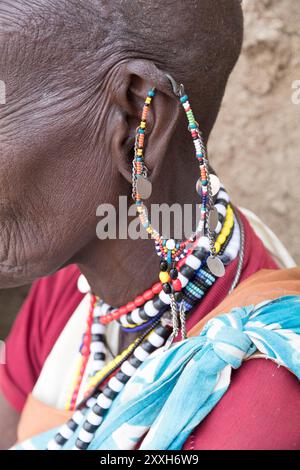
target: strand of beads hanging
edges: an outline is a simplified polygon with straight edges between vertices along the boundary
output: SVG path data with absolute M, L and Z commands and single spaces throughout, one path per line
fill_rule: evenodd
M 170 272 L 177 272 L 176 263 L 186 255 L 188 246 L 195 242 L 199 234 L 206 234 L 209 240 L 210 254 L 207 260 L 208 269 L 217 277 L 223 276 L 225 272 L 224 265 L 215 251 L 214 228 L 218 221 L 216 211 L 214 207 L 213 198 L 220 188 L 219 179 L 214 175 L 210 176 L 205 144 L 200 133 L 198 124 L 194 116 L 188 97 L 185 93 L 183 85 L 178 86 L 172 77 L 168 76 L 173 88 L 174 93 L 178 96 L 187 116 L 188 126 L 194 145 L 199 166 L 200 175 L 196 187 L 201 197 L 200 212 L 200 222 L 197 229 L 197 233 L 193 233 L 188 240 L 179 243 L 172 239 L 164 240 L 159 233 L 152 225 L 148 217 L 147 210 L 143 200 L 150 197 L 152 188 L 144 158 L 146 123 L 150 105 L 155 94 L 154 87 L 149 91 L 143 107 L 142 118 L 136 134 L 132 175 L 132 195 L 135 202 L 141 223 L 144 228 L 155 242 L 157 254 L 161 257 L 161 263 L 165 268 L 161 270 L 160 275 L 163 291 L 170 296 L 170 301 L 172 316 L 178 315 L 178 309 L 175 302 L 180 303 L 182 286 L 180 286 L 180 280 L 171 279 Z
M 177 264 L 172 261 L 172 259 L 167 261 L 162 257 L 160 264 L 160 269 L 159 278 L 162 285 L 162 288 L 165 293 L 171 295 L 172 293 L 176 302 L 180 302 L 182 299 L 182 295 L 181 291 L 182 289 L 182 285 L 180 279 L 178 279 L 178 273 Z M 171 241 L 169 239 L 167 243 Z
M 100 323 L 107 324 L 115 320 L 120 322 L 123 329 L 131 329 L 140 328 L 139 325 L 143 325 L 147 327 L 148 323 L 168 309 L 170 304 L 169 296 L 164 293 L 160 280 L 143 293 L 138 295 L 134 300 L 117 308 L 111 308 L 106 315 L 100 317 Z M 193 248 L 188 250 L 185 257 L 177 262 L 177 267 L 180 279 L 183 286 L 183 292 L 187 288 L 186 284 L 188 281 L 183 273 L 189 273 L 187 278 L 191 279 L 195 269 L 203 268 L 209 255 L 209 241 L 207 237 L 201 237 L 194 243 Z M 228 231 L 226 214 L 231 215 L 232 222 L 231 229 L 233 225 L 232 209 L 230 212 L 229 196 L 222 186 L 216 198 L 215 204 L 218 222 L 214 232 L 216 253 L 220 254 L 220 247 L 228 240 L 231 230 Z M 227 259 L 221 256 L 222 261 L 228 264 Z M 223 232 L 223 226 L 224 222 L 227 228 Z M 223 237 L 219 238 L 222 230 Z M 230 253 L 229 260 L 233 259 Z
M 188 97 L 183 91 L 183 85 L 179 89 L 180 101 L 186 113 L 188 121 L 188 128 L 191 134 L 195 148 L 196 153 L 196 157 L 199 163 L 200 178 L 198 180 L 196 184 L 196 189 L 201 197 L 201 212 L 200 231 L 206 232 L 209 240 L 210 250 L 210 254 L 207 259 L 207 265 L 212 274 L 218 277 L 224 276 L 225 272 L 224 265 L 221 260 L 217 255 L 215 248 L 215 242 L 213 234 L 218 221 L 218 215 L 213 199 L 220 190 L 220 182 L 217 176 L 209 173 L 209 165 L 207 157 L 206 147 L 202 138 L 197 121 L 195 119 Z

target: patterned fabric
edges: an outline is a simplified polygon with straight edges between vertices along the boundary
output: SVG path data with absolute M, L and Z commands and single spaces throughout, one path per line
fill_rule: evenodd
M 181 449 L 188 436 L 216 405 L 229 387 L 232 368 L 237 369 L 247 357 L 258 351 L 264 356 L 287 368 L 300 379 L 300 296 L 286 296 L 275 300 L 234 309 L 229 313 L 212 319 L 207 323 L 200 335 L 175 344 L 167 352 L 161 349 L 149 357 L 127 384 L 114 403 L 106 417 L 97 431 L 94 439 L 89 446 L 89 450 L 135 449 L 139 442 L 141 450 L 176 450 Z M 44 449 L 54 430 L 21 444 L 18 448 Z M 72 442 L 68 442 L 68 447 L 72 449 Z

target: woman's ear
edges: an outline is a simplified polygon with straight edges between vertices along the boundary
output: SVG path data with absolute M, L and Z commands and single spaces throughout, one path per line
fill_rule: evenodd
M 170 141 L 173 135 L 179 118 L 180 104 L 173 92 L 169 81 L 164 72 L 160 71 L 152 62 L 141 60 L 133 60 L 120 66 L 111 96 L 113 103 L 113 109 L 110 121 L 113 131 L 111 135 L 111 145 L 112 157 L 119 171 L 127 181 L 131 183 L 132 173 L 132 163 L 134 155 L 134 149 L 136 130 L 141 120 L 143 105 L 149 90 L 154 87 L 157 91 L 151 103 L 147 119 L 144 157 L 146 165 L 149 171 L 149 178 L 153 180 L 159 171 Z

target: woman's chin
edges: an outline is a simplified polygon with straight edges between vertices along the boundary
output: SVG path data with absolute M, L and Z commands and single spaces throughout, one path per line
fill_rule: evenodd
M 0 264 L 0 289 L 12 288 L 30 284 L 36 280 L 42 277 L 52 274 L 58 270 L 61 266 L 47 266 L 43 265 L 25 266 L 8 266 L 4 264 Z

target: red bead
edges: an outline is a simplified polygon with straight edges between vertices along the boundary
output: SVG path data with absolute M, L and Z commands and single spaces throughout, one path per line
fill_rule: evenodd
M 89 354 L 89 348 L 85 345 L 83 345 L 81 349 L 81 354 L 84 356 L 88 354 Z
M 123 306 L 118 309 L 120 316 L 124 315 L 128 313 L 127 306 Z
M 151 289 L 148 289 L 150 290 L 145 291 L 143 295 L 143 298 L 147 301 L 152 299 L 154 295 Z
M 112 313 L 113 319 L 118 319 L 120 317 L 120 313 L 119 310 L 117 310 Z
M 83 340 L 83 344 L 86 346 L 88 346 L 90 342 L 91 338 L 90 335 L 85 335 Z
M 142 295 L 141 295 L 137 297 L 136 298 L 134 302 L 136 307 L 138 307 L 142 305 L 143 305 L 144 301 L 144 299 Z
M 162 288 L 162 286 L 160 282 L 157 283 L 152 286 L 152 290 L 153 294 L 159 294 L 161 292 Z
M 182 284 L 180 280 L 181 279 L 176 278 L 178 279 L 175 279 L 172 283 L 172 284 L 174 291 L 179 292 L 177 291 L 181 291 L 182 287 Z
M 128 312 L 130 312 L 135 309 L 135 305 L 134 302 L 129 302 L 126 306 Z

